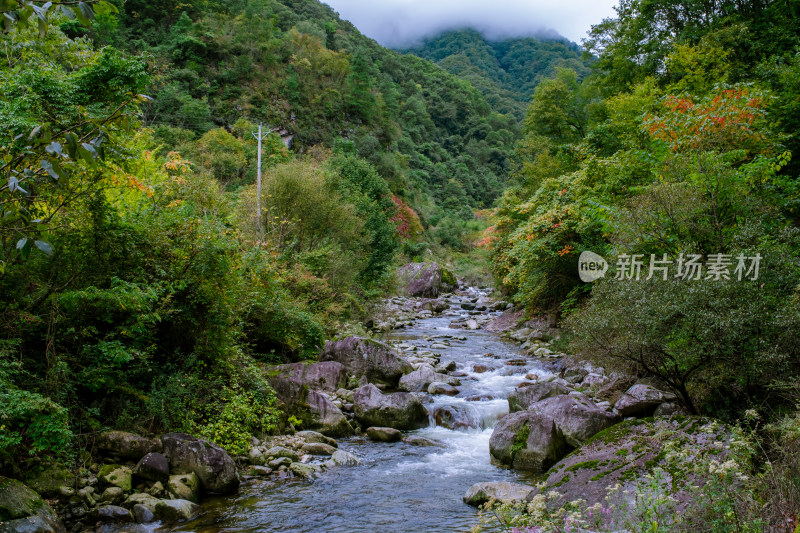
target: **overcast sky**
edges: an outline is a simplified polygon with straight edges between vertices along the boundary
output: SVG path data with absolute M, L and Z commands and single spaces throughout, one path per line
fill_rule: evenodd
M 613 9 L 618 0 L 323 0 L 340 14 L 342 18 L 349 20 L 363 33 L 385 46 L 401 47 L 412 44 L 421 38 L 443 30 L 469 26 L 481 31 L 490 38 L 515 37 L 557 33 L 577 43 L 581 42 L 592 25 L 600 22 L 603 18 L 616 15 Z

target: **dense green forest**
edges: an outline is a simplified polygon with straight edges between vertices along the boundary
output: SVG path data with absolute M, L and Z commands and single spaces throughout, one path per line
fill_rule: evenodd
M 268 431 L 280 423 L 273 395 L 257 365 L 315 357 L 324 339 L 358 329 L 370 300 L 391 288 L 392 266 L 402 258 L 468 252 L 482 229 L 473 210 L 489 207 L 503 189 L 519 127 L 516 117 L 495 112 L 476 88 L 427 61 L 382 48 L 317 1 L 131 2 L 3 4 L 6 26 L 0 109 L 4 166 L 0 208 L 0 409 L 3 413 L 0 452 L 1 469 L 16 472 L 39 453 L 66 459 L 99 429 L 113 427 L 142 431 L 179 430 L 222 437 L 220 444 L 235 450 L 254 432 Z M 260 215 L 256 215 L 256 143 L 252 136 L 261 122 L 270 130 L 263 147 L 264 182 Z
M 554 76 L 557 67 L 572 69 L 582 78 L 590 71 L 587 64 L 582 58 L 581 47 L 564 39 L 520 38 L 491 41 L 475 30 L 463 29 L 443 33 L 435 37 L 426 39 L 420 45 L 400 51 L 418 56 L 434 62 L 448 71 L 468 81 L 481 91 L 493 109 L 516 116 L 521 120 L 524 116 L 535 88 L 541 80 Z
M 621 0 L 617 16 L 594 26 L 585 47 L 597 57 L 588 78 L 566 68 L 537 86 L 524 123 L 512 185 L 504 192 L 491 233 L 493 270 L 499 285 L 531 314 L 559 314 L 570 333 L 564 347 L 605 365 L 659 380 L 678 394 L 687 411 L 741 424 L 754 434 L 752 453 L 763 468 L 730 512 L 737 514 L 738 529 L 710 528 L 716 531 L 749 531 L 775 524 L 796 512 L 798 479 L 797 401 L 800 381 L 800 258 L 797 149 L 800 138 L 798 4 L 790 2 L 696 2 Z M 607 259 L 611 269 L 602 280 L 587 284 L 579 279 L 578 257 L 583 251 L 592 251 Z M 707 268 L 689 276 L 685 271 L 691 257 Z M 642 259 L 641 277 L 630 269 L 631 259 Z M 723 261 L 722 278 L 708 263 Z M 759 256 L 760 269 L 755 277 L 750 259 Z M 652 256 L 663 269 L 649 272 Z M 772 502 L 761 510 L 756 502 Z

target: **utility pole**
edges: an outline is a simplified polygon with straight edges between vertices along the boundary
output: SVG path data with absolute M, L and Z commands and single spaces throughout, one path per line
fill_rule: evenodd
M 260 234 L 262 228 L 261 211 L 261 159 L 262 147 L 261 149 L 262 140 L 270 133 L 262 134 L 262 125 L 260 122 L 258 134 L 254 133 L 251 134 L 258 140 L 257 170 L 257 211 L 257 226 Z

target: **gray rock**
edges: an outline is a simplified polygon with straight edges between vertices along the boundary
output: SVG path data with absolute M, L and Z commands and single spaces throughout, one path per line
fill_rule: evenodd
M 339 407 L 338 407 L 323 393 L 311 390 L 309 390 L 300 405 L 301 409 L 300 414 L 304 426 L 317 430 L 322 433 L 331 437 L 346 437 L 354 434 L 354 431 Z
M 23 480 L 24 484 L 45 498 L 57 497 L 61 495 L 61 487 L 66 486 L 71 487 L 74 483 L 74 475 L 64 466 L 57 464 L 49 464 L 49 465 L 31 468 L 27 471 Z
M 156 518 L 168 522 L 175 522 L 181 520 L 189 520 L 200 507 L 191 501 L 179 499 L 173 499 L 171 500 L 160 500 L 156 506 L 155 513 Z
M 427 390 L 430 384 L 434 382 L 440 382 L 452 385 L 461 384 L 457 378 L 435 372 L 434 368 L 427 364 L 422 364 L 419 368 L 403 376 L 399 381 L 398 388 L 403 391 L 412 392 L 419 392 Z
M 347 371 L 341 363 L 334 361 L 325 361 L 308 364 L 304 363 L 298 363 L 279 365 L 270 368 L 270 375 L 269 381 L 277 396 L 285 403 L 289 404 L 299 401 L 303 395 L 303 389 L 307 388 L 329 392 L 333 392 L 347 384 Z
M 443 443 L 438 441 L 417 436 L 411 436 L 403 439 L 403 442 L 409 445 L 423 447 L 439 447 L 444 448 L 447 446 Z
M 310 443 L 322 443 L 327 444 L 334 447 L 334 448 L 338 447 L 338 443 L 332 438 L 326 436 L 320 433 L 312 431 L 300 431 L 295 434 L 296 437 L 302 438 L 305 442 Z M 352 392 L 350 397 L 352 400 Z
M 251 465 L 265 465 L 265 459 L 264 455 L 260 449 L 256 447 L 252 447 L 248 452 L 248 460 Z
M 522 411 L 510 414 L 500 420 L 494 429 L 489 443 L 491 457 L 503 465 L 510 466 L 518 470 L 537 472 L 544 472 L 564 456 L 568 450 L 568 446 L 562 434 L 557 428 L 553 419 L 539 413 Z
M 670 393 L 659 390 L 649 385 L 643 384 L 635 384 L 628 389 L 617 401 L 614 408 L 624 417 L 635 416 L 647 416 L 652 415 L 656 408 L 661 404 L 670 401 L 675 400 L 675 395 Z
M 299 461 L 300 457 L 298 453 L 288 448 L 281 446 L 276 446 L 271 448 L 265 452 L 266 457 L 271 458 L 289 458 L 292 462 Z M 269 464 L 272 466 L 272 463 Z
M 97 519 L 102 522 L 133 522 L 133 517 L 129 511 L 125 508 L 113 505 L 107 505 L 98 508 L 96 512 Z
M 340 340 L 327 342 L 320 357 L 321 361 L 335 361 L 343 364 L 348 373 L 358 379 L 364 375 L 369 382 L 385 384 L 394 387 L 402 376 L 414 370 L 394 349 L 384 343 L 356 336 L 352 336 Z
M 409 263 L 398 269 L 397 274 L 399 285 L 402 291 L 409 296 L 436 298 L 440 293 L 454 291 L 457 287 L 456 277 L 449 271 L 441 267 L 437 262 L 421 262 L 419 263 Z
M 280 457 L 273 460 L 268 463 L 269 467 L 273 469 L 277 469 L 283 466 L 289 466 L 292 462 L 291 458 L 285 457 Z
M 679 405 L 675 403 L 671 402 L 667 402 L 659 405 L 654 411 L 653 416 L 662 416 L 683 415 L 687 415 L 688 413 L 686 409 Z
M 169 459 L 172 474 L 187 474 L 192 472 L 196 474 L 204 491 L 221 494 L 231 494 L 237 491 L 240 483 L 235 463 L 225 450 L 213 443 L 190 435 L 178 433 L 170 433 L 162 437 L 165 456 Z
M 584 395 L 578 393 L 548 398 L 529 406 L 529 412 L 538 413 L 554 421 L 556 428 L 562 435 L 568 445 L 572 447 L 578 447 L 584 442 L 597 433 L 621 421 L 621 417 L 613 412 L 607 411 L 597 406 Z
M 476 507 L 493 499 L 503 504 L 517 502 L 525 501 L 528 496 L 534 490 L 531 486 L 507 482 L 483 482 L 472 485 L 467 491 L 462 500 L 468 504 Z
M 351 453 L 341 450 L 337 450 L 325 464 L 329 467 L 340 466 L 355 466 L 361 464 L 361 460 Z
M 603 431 L 550 469 L 543 492 L 554 490 L 564 495 L 565 502 L 581 498 L 587 507 L 599 503 L 607 505 L 608 488 L 620 484 L 617 494 L 634 493 L 637 485 L 648 474 L 660 468 L 665 481 L 660 489 L 664 495 L 675 499 L 677 508 L 671 512 L 680 512 L 698 501 L 693 486 L 703 486 L 705 481 L 692 466 L 704 458 L 712 457 L 721 464 L 729 458 L 730 451 L 728 447 L 733 436 L 732 429 L 710 418 L 691 416 L 679 416 L 625 421 Z M 680 454 L 664 453 L 668 450 L 681 450 Z
M 565 395 L 569 393 L 569 389 L 564 385 L 554 382 L 538 381 L 528 386 L 516 389 L 508 395 L 509 411 L 514 412 L 526 410 L 532 405 L 544 399 L 561 395 Z
M 136 493 L 128 497 L 124 504 L 125 507 L 134 507 L 138 505 L 143 506 L 154 513 L 156 505 L 160 500 L 152 495 L 145 493 Z
M 354 391 L 354 415 L 359 422 L 368 426 L 381 426 L 404 430 L 415 429 L 426 426 L 428 421 L 427 412 L 425 408 L 417 397 L 409 393 L 382 394 L 374 384 L 368 384 Z
M 369 427 L 366 431 L 368 438 L 373 441 L 380 442 L 396 442 L 402 440 L 402 433 L 397 429 L 386 427 Z
M 0 533 L 65 533 L 65 529 L 62 523 L 53 510 L 37 493 L 18 481 L 0 476 Z
M 481 421 L 476 412 L 469 406 L 458 404 L 454 405 L 444 405 L 436 407 L 433 412 L 433 417 L 437 426 L 443 427 L 456 430 L 465 429 L 471 429 L 480 427 Z
M 134 519 L 137 523 L 144 524 L 153 522 L 155 520 L 155 516 L 152 510 L 145 506 L 141 504 L 134 505 L 132 510 Z
M 158 440 L 150 439 L 132 433 L 121 431 L 111 431 L 102 434 L 97 438 L 96 447 L 101 454 L 114 459 L 136 462 L 148 453 L 161 451 L 161 444 Z
M 428 389 L 428 393 L 434 395 L 445 395 L 454 396 L 458 394 L 459 390 L 452 386 L 446 383 L 438 382 L 434 382 L 429 385 Z
M 264 466 L 254 465 L 250 465 L 246 471 L 247 475 L 254 476 L 266 476 L 272 473 L 272 469 L 268 467 Z
M 290 465 L 289 470 L 295 475 L 299 477 L 308 479 L 312 478 L 321 471 L 321 467 L 319 465 L 311 464 L 306 464 L 295 462 Z
M 565 369 L 563 377 L 568 383 L 575 384 L 580 383 L 590 372 L 584 368 L 576 367 Z
M 301 448 L 301 452 L 305 454 L 311 455 L 315 455 L 330 456 L 336 451 L 336 448 L 327 444 L 323 443 L 305 443 Z
M 137 464 L 133 471 L 133 475 L 139 478 L 151 481 L 155 481 L 166 482 L 169 477 L 169 463 L 167 459 L 163 454 L 156 452 L 151 452 L 144 456 Z

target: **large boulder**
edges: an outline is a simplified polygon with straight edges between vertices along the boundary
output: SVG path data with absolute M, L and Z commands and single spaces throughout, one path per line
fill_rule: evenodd
M 568 445 L 552 419 L 539 413 L 522 411 L 507 415 L 498 422 L 493 431 L 489 444 L 491 457 L 503 465 L 509 466 L 515 469 L 536 472 L 544 472 L 564 456 L 568 450 Z
M 458 287 L 457 281 L 453 273 L 434 262 L 407 263 L 397 271 L 398 283 L 402 292 L 410 296 L 436 298 L 441 292 L 451 292 Z
M 516 389 L 508 395 L 509 411 L 514 412 L 526 410 L 532 405 L 544 399 L 561 395 L 565 395 L 569 393 L 569 388 L 558 382 L 536 382 L 527 386 Z
M 509 503 L 525 501 L 529 494 L 534 490 L 531 486 L 507 482 L 481 482 L 471 486 L 463 497 L 463 502 L 477 507 L 491 500 L 495 500 L 500 503 Z
M 577 447 L 597 433 L 621 421 L 620 415 L 600 408 L 585 396 L 578 394 L 573 394 L 547 398 L 530 406 L 529 411 L 538 413 L 554 421 L 556 427 L 563 436 L 567 444 L 572 447 Z
M 0 533 L 65 533 L 65 528 L 51 507 L 35 492 L 20 482 L 0 476 Z
M 196 474 L 204 491 L 221 494 L 231 494 L 237 491 L 240 483 L 235 464 L 233 460 L 225 450 L 213 443 L 187 434 L 177 433 L 170 433 L 162 436 L 164 452 L 171 466 L 171 474 L 185 474 L 192 473 Z
M 345 368 L 341 363 L 334 361 L 325 361 L 308 364 L 304 363 L 298 363 L 279 365 L 271 368 L 269 381 L 280 400 L 287 404 L 299 401 L 303 395 L 305 389 L 321 390 L 334 393 L 338 388 L 345 386 L 347 381 L 347 373 Z
M 74 474 L 64 466 L 56 463 L 46 465 L 34 466 L 27 471 L 23 480 L 26 485 L 44 498 L 51 498 L 60 496 L 60 489 L 64 486 L 70 487 L 74 481 Z
M 174 499 L 170 500 L 160 500 L 156 506 L 155 517 L 166 522 L 173 522 L 190 519 L 199 508 L 199 506 L 191 501 L 179 499 Z
M 618 486 L 617 495 L 634 494 L 637 486 L 647 475 L 659 472 L 661 490 L 676 501 L 676 513 L 689 506 L 696 497 L 696 492 L 691 489 L 691 485 L 701 485 L 709 472 L 708 464 L 712 461 L 722 464 L 728 460 L 733 433 L 730 428 L 712 419 L 694 416 L 672 416 L 624 421 L 599 433 L 550 469 L 542 492 L 556 491 L 564 496 L 563 503 L 581 498 L 589 506 L 599 503 L 606 505 L 610 487 Z
M 458 404 L 453 405 L 440 405 L 433 410 L 433 417 L 436 425 L 450 429 L 458 430 L 465 429 L 472 429 L 481 427 L 482 420 L 477 411 L 471 405 Z
M 623 417 L 634 416 L 651 416 L 659 405 L 676 399 L 675 395 L 671 393 L 662 391 L 646 384 L 635 384 L 625 391 L 615 403 L 615 408 Z
M 437 373 L 432 366 L 426 364 L 422 364 L 415 370 L 401 377 L 399 381 L 398 387 L 401 391 L 414 392 L 419 392 L 427 390 L 430 384 L 437 382 L 445 383 L 449 385 L 460 385 L 460 380 L 442 373 Z
M 136 462 L 148 453 L 161 451 L 161 444 L 158 440 L 146 438 L 132 433 L 121 431 L 110 431 L 100 435 L 97 439 L 95 444 L 100 453 L 108 457 L 116 460 Z
M 299 405 L 301 412 L 303 423 L 303 427 L 315 430 L 330 437 L 345 437 L 355 434 L 353 429 L 342 412 L 330 399 L 326 394 L 309 389 Z
M 129 492 L 132 487 L 132 470 L 128 467 L 123 465 L 110 464 L 102 466 L 97 475 L 97 477 L 103 487 L 111 486 L 120 488 L 125 492 Z
M 154 481 L 158 481 L 165 483 L 169 477 L 169 463 L 167 459 L 163 454 L 156 452 L 151 452 L 143 457 L 137 464 L 133 471 L 134 476 L 145 480 Z
M 428 422 L 428 416 L 425 408 L 417 397 L 410 393 L 403 393 L 383 394 L 374 384 L 368 384 L 354 391 L 354 413 L 357 420 L 367 426 L 381 426 L 404 430 L 415 429 L 426 426 Z
M 368 381 L 386 384 L 392 386 L 396 386 L 400 378 L 414 369 L 400 356 L 398 352 L 384 343 L 356 336 L 352 336 L 340 340 L 327 342 L 320 357 L 322 361 L 333 361 L 341 363 L 346 369 L 349 374 L 358 379 L 365 376 Z

